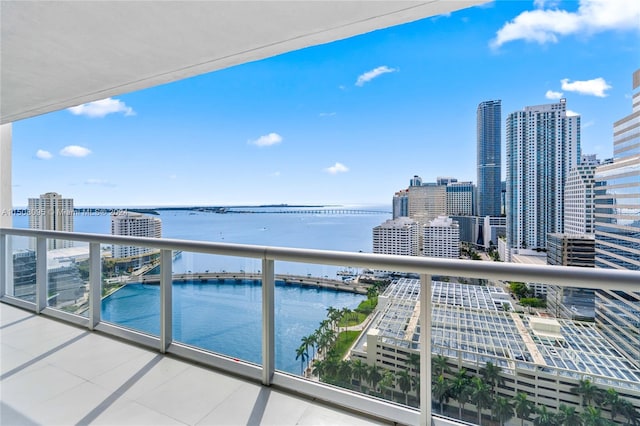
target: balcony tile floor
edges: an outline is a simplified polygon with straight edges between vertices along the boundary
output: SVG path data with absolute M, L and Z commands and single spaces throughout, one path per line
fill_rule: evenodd
M 280 391 L 170 357 L 102 335 L 0 303 L 0 424 L 6 426 L 94 424 L 99 425 L 355 425 L 383 424 L 366 417 Z

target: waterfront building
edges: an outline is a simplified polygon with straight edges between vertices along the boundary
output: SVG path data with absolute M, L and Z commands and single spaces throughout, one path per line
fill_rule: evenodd
M 423 183 L 419 186 L 410 186 L 408 189 L 408 203 L 409 217 L 421 223 L 425 223 L 439 216 L 446 214 L 446 186 L 435 183 Z
M 460 256 L 460 233 L 458 223 L 446 216 L 440 216 L 430 221 L 428 225 L 423 225 L 423 234 L 422 255 L 430 257 L 438 257 L 458 259 Z
M 124 212 L 111 215 L 111 235 L 131 236 L 157 238 L 161 238 L 162 228 L 161 219 L 139 213 L 131 212 Z M 153 250 L 144 247 L 130 246 L 112 245 L 112 258 L 124 258 L 137 257 L 154 252 Z
M 407 217 L 400 217 L 395 219 L 391 219 L 373 228 L 373 253 L 414 256 L 419 255 L 419 224 L 415 221 Z
M 592 383 L 602 389 L 612 388 L 636 407 L 640 407 L 640 370 L 618 352 L 599 331 L 595 324 L 514 312 L 508 294 L 500 287 L 468 285 L 434 281 L 432 285 L 432 321 L 431 336 L 432 354 L 445 357 L 449 371 L 443 374 L 452 379 L 463 368 L 471 375 L 479 374 L 489 361 L 500 368 L 500 375 L 504 385 L 495 387 L 497 395 L 511 399 L 521 391 L 534 403 L 555 412 L 563 404 L 581 410 L 582 397 L 570 389 L 578 386 L 586 371 Z M 378 298 L 378 313 L 354 345 L 350 353 L 351 358 L 394 371 L 410 369 L 410 356 L 420 350 L 419 302 L 421 287 L 419 279 L 402 278 L 392 283 Z M 605 405 L 603 412 L 609 411 Z
M 569 172 L 565 186 L 564 197 L 564 232 L 570 234 L 594 234 L 595 193 L 596 185 L 595 176 L 596 166 L 600 163 L 595 157 L 595 155 L 587 156 L 583 155 L 580 163 L 572 168 Z
M 482 101 L 477 108 L 477 206 L 476 211 L 478 216 L 501 216 L 501 206 L 501 151 L 502 147 L 501 140 L 501 100 Z
M 633 73 L 633 83 L 632 112 L 614 123 L 613 129 L 614 159 L 597 167 L 595 177 L 597 187 L 596 196 L 595 227 L 595 262 L 597 268 L 608 268 L 640 270 L 640 131 L 640 68 Z M 616 347 L 638 366 L 640 366 L 640 292 L 627 292 L 608 290 L 599 290 L 596 294 L 596 304 L 595 308 L 596 322 L 601 328 L 603 332 Z
M 471 182 L 451 182 L 446 185 L 446 209 L 447 215 L 457 215 L 472 216 L 474 213 L 474 205 L 476 189 L 474 184 Z
M 74 228 L 74 204 L 72 198 L 63 198 L 60 194 L 53 192 L 48 192 L 39 196 L 39 198 L 28 198 L 28 205 L 29 228 L 32 229 L 73 232 Z M 47 249 L 53 249 L 64 248 L 73 246 L 73 241 L 65 240 L 47 239 Z M 30 248 L 35 249 L 33 241 Z
M 408 190 L 406 189 L 396 192 L 394 195 L 392 203 L 392 218 L 396 219 L 400 217 L 409 217 L 408 198 Z
M 517 111 L 508 115 L 506 123 L 507 187 L 507 239 L 510 255 L 523 250 L 545 249 L 547 234 L 563 232 L 564 205 L 563 200 L 565 183 L 571 168 L 577 164 L 580 157 L 580 117 L 567 112 L 566 99 L 561 99 L 558 103 L 526 107 L 521 111 Z
M 554 265 L 584 267 L 594 267 L 595 251 L 595 239 L 593 234 L 586 235 L 558 234 L 549 234 L 547 240 L 547 265 Z M 572 319 L 593 321 L 595 314 L 595 293 L 593 289 L 574 287 L 562 287 L 554 285 L 546 285 L 547 309 L 557 317 Z

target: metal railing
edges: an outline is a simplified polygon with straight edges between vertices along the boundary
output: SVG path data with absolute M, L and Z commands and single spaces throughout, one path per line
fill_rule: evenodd
M 636 271 L 533 265 L 373 254 L 236 244 L 104 235 L 7 228 L 0 228 L 0 301 L 25 308 L 151 347 L 163 353 L 170 353 L 247 378 L 278 387 L 396 423 L 432 425 L 431 398 L 431 367 L 430 356 L 420 356 L 420 406 L 419 410 L 294 376 L 275 370 L 275 317 L 274 312 L 275 262 L 281 261 L 364 268 L 419 274 L 421 279 L 420 308 L 421 330 L 431 330 L 431 276 L 436 275 L 543 283 L 586 288 L 639 291 L 640 272 Z M 174 342 L 172 334 L 172 254 L 174 250 L 207 254 L 260 259 L 262 263 L 262 365 L 258 366 Z M 101 318 L 101 244 L 129 245 L 160 250 L 160 333 L 158 338 L 103 322 Z M 75 241 L 89 243 L 89 308 L 87 318 L 47 307 L 47 239 Z M 15 237 L 36 238 L 36 291 L 35 304 L 11 296 L 12 273 L 11 239 Z M 425 332 L 420 334 L 420 354 L 431 354 L 431 335 Z

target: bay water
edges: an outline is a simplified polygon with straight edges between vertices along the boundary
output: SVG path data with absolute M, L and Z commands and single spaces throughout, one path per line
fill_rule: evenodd
M 364 207 L 329 207 L 312 209 L 331 211 L 335 213 L 309 213 L 300 208 L 281 208 L 261 209 L 259 213 L 218 213 L 184 210 L 160 210 L 158 216 L 162 221 L 162 234 L 164 238 L 359 252 L 372 252 L 372 229 L 391 217 L 390 208 L 386 206 Z M 174 340 L 254 363 L 261 363 L 261 288 L 259 283 L 248 281 L 221 282 L 211 280 L 205 283 L 198 282 L 174 283 Z M 327 314 L 327 307 L 354 309 L 365 296 L 328 289 L 318 289 L 278 283 L 275 292 L 276 349 L 276 369 L 300 375 L 301 361 L 295 359 L 295 350 L 300 346 L 301 338 L 314 332 Z M 159 334 L 159 287 L 152 285 L 128 285 L 103 300 L 102 313 L 104 320 L 155 335 Z M 183 253 L 174 260 L 173 273 L 216 271 L 258 272 L 262 268 L 259 260 L 190 253 Z M 336 271 L 350 265 L 336 266 L 276 262 L 276 273 L 336 277 Z M 74 217 L 74 231 L 79 232 L 110 234 L 110 218 L 107 213 Z M 14 227 L 28 227 L 28 217 L 14 216 Z M 377 213 L 360 213 L 364 210 Z

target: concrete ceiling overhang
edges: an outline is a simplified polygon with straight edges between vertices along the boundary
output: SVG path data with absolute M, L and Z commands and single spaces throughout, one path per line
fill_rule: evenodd
M 85 103 L 162 84 L 299 49 L 337 40 L 383 28 L 453 11 L 486 2 L 482 0 L 379 1 L 103 1 L 2 1 L 0 5 L 0 123 L 7 123 Z

